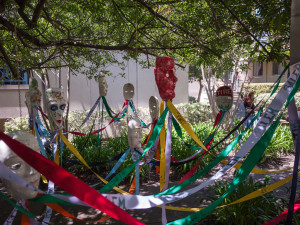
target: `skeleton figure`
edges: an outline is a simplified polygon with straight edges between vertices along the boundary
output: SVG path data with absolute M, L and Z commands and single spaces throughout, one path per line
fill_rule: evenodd
M 38 88 L 38 83 L 36 79 L 34 78 L 33 77 L 30 83 L 29 91 L 25 93 L 25 99 L 26 99 L 25 103 L 28 109 L 28 112 L 30 116 L 32 113 L 34 117 L 36 113 L 34 109 L 35 106 L 39 107 L 41 102 L 41 93 Z
M 149 109 L 150 115 L 152 119 L 152 121 L 159 118 L 159 102 L 157 98 L 158 97 L 152 96 L 149 99 Z
M 156 60 L 156 67 L 154 68 L 155 78 L 156 83 L 158 87 L 159 93 L 162 99 L 165 101 L 173 99 L 175 96 L 175 88 L 177 80 L 178 80 L 176 76 L 175 77 L 174 59 L 170 57 L 157 57 Z
M 18 156 L 2 141 L 0 141 L 0 161 L 9 168 L 15 173 L 33 185 L 33 186 L 38 187 L 40 178 L 40 174 L 25 162 Z M 12 197 L 17 200 L 22 199 L 27 199 L 32 198 L 36 196 L 37 192 L 26 188 L 21 187 L 13 182 L 9 181 L 3 179 L 3 184 L 4 186 Z M 27 132 L 19 130 L 20 131 L 13 131 L 7 134 L 14 139 L 20 142 L 37 152 L 39 152 L 39 146 L 37 141 L 35 137 L 31 134 Z
M 123 87 L 123 95 L 126 100 L 129 100 L 133 98 L 134 94 L 134 88 L 133 84 L 129 83 L 126 83 Z
M 107 94 L 108 85 L 107 84 L 105 75 L 101 74 L 101 75 L 98 80 L 99 86 L 99 91 L 100 97 L 108 95 Z
M 47 114 L 48 114 L 51 132 L 53 133 L 57 131 L 61 131 L 62 129 L 62 123 L 64 110 L 66 106 L 66 102 L 64 98 L 64 93 L 62 89 L 58 88 L 50 88 L 46 90 L 46 104 Z

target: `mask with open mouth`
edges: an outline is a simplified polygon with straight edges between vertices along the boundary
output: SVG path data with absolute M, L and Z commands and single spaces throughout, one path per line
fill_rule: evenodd
M 58 88 L 50 88 L 46 90 L 46 107 L 50 125 L 51 132 L 61 131 L 62 129 L 63 124 L 62 123 L 64 110 L 66 106 L 66 102 L 64 98 L 64 93 L 62 89 Z

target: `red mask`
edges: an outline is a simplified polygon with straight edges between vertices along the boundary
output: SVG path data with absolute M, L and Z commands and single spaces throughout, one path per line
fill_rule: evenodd
M 175 75 L 174 60 L 173 58 L 169 57 L 157 57 L 156 60 L 156 67 L 154 68 L 155 78 L 156 83 L 158 87 L 159 93 L 162 99 L 165 101 L 172 99 L 175 97 L 175 89 L 176 83 L 178 79 Z

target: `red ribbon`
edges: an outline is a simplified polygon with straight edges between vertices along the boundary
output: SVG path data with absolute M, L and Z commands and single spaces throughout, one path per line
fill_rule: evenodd
M 122 107 L 122 109 L 109 123 L 108 125 L 107 125 L 103 128 L 92 132 L 91 135 L 96 134 L 99 132 L 103 131 L 105 129 L 112 123 L 113 123 L 115 118 L 117 118 L 122 111 L 125 106 L 128 105 L 128 101 L 126 99 Z M 86 134 L 79 132 L 71 131 L 69 131 L 67 132 L 78 136 L 86 136 Z M 48 116 L 44 113 L 40 107 L 38 107 L 38 109 L 44 117 L 48 119 Z M 63 128 L 63 129 L 65 132 L 67 131 Z
M 192 177 L 200 164 L 202 159 L 206 152 L 204 149 L 200 159 L 195 166 L 182 177 L 178 183 L 179 184 Z M 216 117 L 213 127 L 214 128 L 219 124 L 221 117 L 222 113 L 223 113 L 221 109 Z M 211 140 L 205 147 L 208 149 L 209 149 L 213 140 L 215 135 L 214 135 Z
M 90 206 L 99 210 L 116 219 L 128 224 L 143 224 L 143 223 L 131 216 L 126 212 L 111 202 L 99 193 L 94 189 L 53 162 L 40 154 L 32 150 L 23 144 L 13 139 L 9 136 L 0 131 L 0 138 L 22 159 L 36 170 L 52 181 L 66 191 L 74 196 L 75 196 Z
M 286 218 L 288 213 L 288 209 L 286 210 L 276 217 L 269 221 L 261 225 L 276 225 Z M 295 202 L 294 207 L 293 213 L 294 211 L 294 213 L 298 210 L 300 209 L 300 198 Z

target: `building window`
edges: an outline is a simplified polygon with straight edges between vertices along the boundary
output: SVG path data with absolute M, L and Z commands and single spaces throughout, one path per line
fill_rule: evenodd
M 254 62 L 253 67 L 253 76 L 257 77 L 258 76 L 263 76 L 263 63 L 261 62 Z
M 24 70 L 20 70 L 20 78 L 18 79 L 14 78 L 11 73 L 10 70 L 2 68 L 0 68 L 0 85 L 16 85 L 18 84 L 23 85 L 28 84 L 28 76 L 26 71 Z
M 273 62 L 273 70 L 272 74 L 273 76 L 278 75 L 279 75 L 279 64 L 275 62 Z

